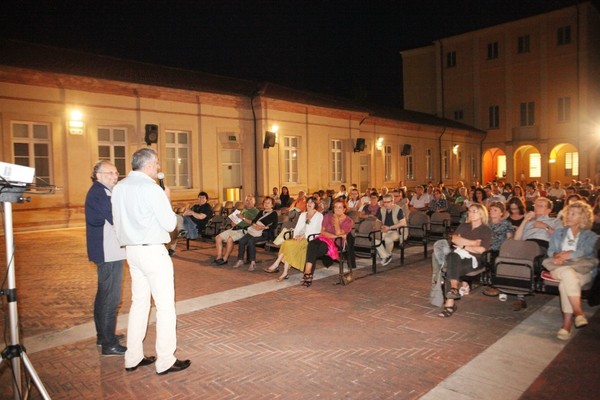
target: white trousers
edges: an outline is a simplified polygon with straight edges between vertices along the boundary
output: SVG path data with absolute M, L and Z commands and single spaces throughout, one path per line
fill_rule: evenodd
M 592 272 L 585 274 L 577 273 L 574 269 L 569 266 L 563 266 L 552 270 L 551 275 L 555 278 L 560 280 L 559 289 L 562 312 L 566 314 L 573 314 L 573 309 L 569 300 L 568 297 L 572 296 L 579 297 L 581 296 L 581 287 L 592 281 Z
M 400 236 L 397 230 L 394 229 L 387 232 L 382 233 L 382 237 L 384 244 L 383 246 L 378 246 L 377 251 L 380 257 L 384 259 L 392 255 L 395 242 L 399 240 Z
M 156 372 L 162 372 L 170 368 L 176 360 L 175 353 L 177 344 L 176 333 L 176 320 L 173 265 L 164 244 L 145 246 L 128 246 L 126 250 L 132 283 L 132 302 L 129 314 L 127 337 L 127 350 L 125 356 L 125 368 L 135 367 L 144 358 L 143 342 L 146 335 L 152 296 L 156 309 Z

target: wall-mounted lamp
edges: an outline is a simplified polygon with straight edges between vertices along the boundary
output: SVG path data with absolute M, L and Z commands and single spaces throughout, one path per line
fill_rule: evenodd
M 554 158 L 550 158 L 549 161 L 550 164 L 552 164 L 556 163 L 556 159 Z
M 382 150 L 383 146 L 383 137 L 378 137 L 376 143 L 376 149 L 378 150 Z
M 69 134 L 74 135 L 83 135 L 83 130 L 84 132 L 85 125 L 83 121 L 83 116 L 81 112 L 77 110 L 73 110 L 70 114 L 70 118 L 68 122 L 68 130 Z
M 275 143 L 278 143 L 278 134 L 279 126 L 277 124 L 273 124 L 272 127 L 271 131 L 275 134 Z
M 452 151 L 454 155 L 457 155 L 458 154 L 458 150 L 460 146 L 458 144 L 454 144 Z

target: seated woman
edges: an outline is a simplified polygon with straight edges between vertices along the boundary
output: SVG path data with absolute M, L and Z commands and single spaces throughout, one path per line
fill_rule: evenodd
M 461 298 L 459 291 L 459 281 L 460 277 L 477 267 L 481 261 L 481 254 L 490 248 L 492 240 L 492 230 L 487 226 L 488 220 L 488 216 L 487 209 L 482 205 L 478 203 L 469 205 L 467 222 L 460 224 L 452 236 L 451 241 L 455 248 L 455 250 L 446 256 L 445 264 L 446 266 L 446 286 L 450 286 L 446 294 L 446 299 L 443 310 L 437 315 L 441 317 L 451 317 L 457 309 L 454 301 Z
M 556 337 L 561 340 L 566 340 L 570 338 L 574 319 L 575 328 L 581 328 L 589 324 L 581 307 L 581 287 L 593 280 L 597 272 L 596 267 L 598 263 L 595 252 L 595 246 L 598 236 L 590 230 L 593 219 L 593 213 L 591 207 L 583 201 L 575 201 L 567 206 L 563 219 L 564 226 L 555 230 L 551 237 L 548 252 L 549 257 L 543 261 L 543 266 L 550 271 L 552 277 L 560 281 L 559 286 L 561 308 L 563 315 L 563 323 Z
M 520 226 L 524 219 L 525 213 L 525 205 L 521 198 L 517 197 L 511 197 L 507 203 L 507 207 L 508 215 L 506 219 L 516 228 L 516 227 Z
M 319 212 L 315 209 L 315 199 L 311 197 L 307 199 L 307 211 L 300 214 L 293 232 L 293 238 L 284 241 L 279 250 L 278 257 L 270 267 L 264 269 L 265 272 L 272 273 L 279 272 L 279 265 L 283 260 L 284 264 L 284 269 L 277 281 L 281 281 L 289 278 L 289 265 L 303 272 L 306 260 L 306 254 L 308 243 L 307 239 L 310 234 L 319 234 L 321 230 L 323 218 L 323 214 Z
M 287 186 L 282 186 L 281 188 L 281 192 L 279 197 L 280 207 L 283 208 L 287 208 L 290 204 L 290 195 Z
M 237 268 L 243 264 L 243 259 L 246 247 L 248 251 L 248 258 L 250 261 L 250 265 L 248 271 L 255 271 L 256 250 L 255 241 L 273 240 L 275 236 L 274 234 L 278 219 L 277 213 L 273 209 L 273 199 L 270 197 L 265 197 L 263 201 L 263 210 L 260 211 L 254 219 L 246 234 L 238 241 L 238 260 L 234 267 Z M 255 237 L 251 231 L 257 234 L 262 232 L 262 234 Z
M 337 250 L 334 241 L 338 236 L 346 240 L 350 233 L 353 227 L 353 222 L 351 218 L 346 215 L 347 206 L 344 199 L 338 197 L 333 204 L 333 213 L 326 214 L 323 219 L 320 235 L 308 243 L 306 257 L 306 261 L 302 283 L 305 287 L 310 287 L 313 279 L 314 265 L 317 259 L 327 254 L 333 255 L 334 260 L 337 253 Z M 351 267 L 354 260 L 350 260 Z
M 360 211 L 361 201 L 359 197 L 359 193 L 357 189 L 353 188 L 354 189 L 351 189 L 349 197 L 347 201 L 348 209 L 349 210 L 351 210 Z
M 370 195 L 370 203 L 365 205 L 364 206 L 361 211 L 360 216 L 362 218 L 366 218 L 370 216 L 375 217 L 377 213 L 378 213 L 380 208 L 379 201 L 379 197 L 377 193 L 373 191 Z

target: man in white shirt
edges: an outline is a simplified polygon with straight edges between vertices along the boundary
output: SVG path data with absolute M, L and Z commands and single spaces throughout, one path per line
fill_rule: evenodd
M 132 159 L 132 170 L 127 177 L 115 186 L 112 197 L 112 208 L 115 228 L 119 242 L 125 247 L 132 283 L 132 302 L 129 314 L 127 337 L 127 350 L 125 354 L 125 370 L 131 372 L 142 366 L 150 365 L 156 361 L 156 371 L 158 375 L 184 370 L 190 366 L 190 360 L 179 361 L 174 355 L 177 343 L 173 264 L 164 244 L 170 241 L 169 233 L 176 228 L 176 216 L 170 204 L 170 191 L 167 186 L 163 191 L 155 181 L 159 167 L 158 157 L 155 151 L 149 148 L 142 148 L 134 153 Z M 143 341 L 146 335 L 152 296 L 156 307 L 156 358 L 143 356 Z
M 556 180 L 553 184 L 553 185 L 548 191 L 548 196 L 552 199 L 565 199 L 567 194 L 565 190 L 561 187 L 561 185 L 560 181 Z
M 409 204 L 410 211 L 427 211 L 429 207 L 429 196 L 424 193 L 424 187 L 420 185 L 415 188 L 415 193 L 412 197 Z

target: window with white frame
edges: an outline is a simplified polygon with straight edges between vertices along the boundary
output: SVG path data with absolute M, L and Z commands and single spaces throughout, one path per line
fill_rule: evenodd
M 191 188 L 190 163 L 190 145 L 189 143 L 190 133 L 183 131 L 166 131 L 165 136 L 166 160 L 163 161 L 163 165 L 166 165 L 165 178 L 167 184 L 172 187 L 187 188 Z
M 298 163 L 299 141 L 298 137 L 285 136 L 284 139 L 284 181 L 287 183 L 298 183 Z
M 449 179 L 450 177 L 450 169 L 449 160 L 450 162 L 449 156 L 449 152 L 446 148 L 446 150 L 443 150 L 442 156 L 443 174 L 443 175 L 445 179 Z
M 98 147 L 98 159 L 111 161 L 116 167 L 119 174 L 119 179 L 124 178 L 127 172 L 126 147 L 126 140 L 127 132 L 126 128 L 118 127 L 98 127 L 97 133 Z
M 529 176 L 533 178 L 537 178 L 541 177 L 541 157 L 540 153 L 531 153 L 529 156 Z
M 578 152 L 566 152 L 565 155 L 565 166 L 564 164 L 565 172 L 565 176 L 570 176 L 574 177 L 579 176 L 578 165 L 579 164 L 578 157 Z
M 38 186 L 45 186 L 50 185 L 52 181 L 51 162 L 51 133 L 50 124 L 33 122 L 11 122 L 11 130 L 13 153 L 13 160 L 14 164 L 31 167 L 35 168 L 35 174 L 36 178 L 35 183 Z
M 571 41 L 571 26 L 564 26 L 557 29 L 557 43 L 558 45 L 562 45 L 569 44 Z
M 414 169 L 414 164 L 413 155 L 411 154 L 406 156 L 406 179 L 409 180 L 415 180 Z
M 499 122 L 500 118 L 499 111 L 499 106 L 497 105 L 491 105 L 493 106 L 489 106 L 488 111 L 489 122 L 488 123 L 488 128 L 493 129 L 498 129 L 499 127 Z
M 393 179 L 392 166 L 392 146 L 388 145 L 384 146 L 384 169 L 385 181 L 392 181 Z
M 561 122 L 566 122 L 570 120 L 571 101 L 570 97 L 562 97 L 558 99 L 558 121 Z
M 520 126 L 533 126 L 535 123 L 535 102 L 524 102 L 520 104 Z
M 463 152 L 459 151 L 457 155 L 457 163 L 458 173 L 459 179 L 463 179 Z
M 342 140 L 331 140 L 331 182 L 343 182 L 343 155 Z
M 432 149 L 426 149 L 425 163 L 426 173 L 426 179 L 433 179 L 433 164 Z
M 518 53 L 526 53 L 530 52 L 530 39 L 529 35 L 526 35 L 518 37 Z

